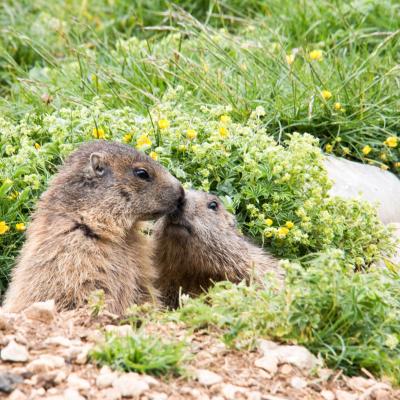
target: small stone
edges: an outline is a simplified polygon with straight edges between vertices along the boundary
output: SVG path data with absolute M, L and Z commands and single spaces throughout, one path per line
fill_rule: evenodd
M 280 346 L 276 349 L 271 351 L 272 354 L 276 355 L 280 364 L 283 363 L 288 363 L 293 365 L 300 369 L 308 372 L 309 371 L 316 366 L 318 361 L 315 356 L 304 347 L 300 346 Z
M 272 375 L 273 375 L 277 372 L 278 368 L 278 360 L 275 356 L 271 355 L 267 356 L 265 356 L 256 360 L 255 362 L 255 366 L 263 369 Z
M 54 379 L 54 381 L 56 384 L 63 383 L 61 382 L 65 381 L 66 377 L 67 377 L 66 373 L 62 370 L 60 370 L 56 375 Z
M 332 391 L 326 390 L 322 390 L 320 393 L 321 395 L 324 399 L 325 400 L 335 400 L 335 395 Z
M 63 394 L 64 394 L 64 399 L 67 400 L 85 400 L 85 398 L 79 394 L 80 393 L 76 390 L 71 388 L 69 388 L 65 390 Z
M 373 399 L 376 400 L 391 400 L 392 398 L 391 393 L 392 392 L 386 389 L 378 389 L 373 392 Z
M 37 397 L 41 398 L 45 396 L 46 392 L 47 391 L 43 388 L 39 388 L 37 389 L 33 389 L 30 394 L 30 398 L 33 399 L 37 398 Z
M 87 363 L 88 359 L 88 355 L 91 348 L 91 346 L 86 346 L 80 353 L 76 355 L 75 362 L 75 363 L 79 365 L 83 365 Z
M 27 398 L 27 397 L 23 392 L 18 389 L 16 389 L 9 395 L 8 399 L 11 400 L 26 400 Z
M 81 378 L 76 374 L 72 374 L 68 376 L 67 381 L 68 385 L 72 388 L 79 390 L 89 390 L 91 386 L 89 382 L 86 380 L 82 378 Z
M 33 304 L 26 309 L 24 313 L 27 318 L 47 323 L 51 322 L 54 318 L 56 313 L 56 309 L 54 300 L 50 300 L 42 302 L 37 302 Z
M 377 383 L 376 381 L 372 379 L 368 379 L 361 377 L 351 377 L 346 380 L 346 382 L 347 386 L 353 390 L 363 391 L 376 384 Z
M 335 392 L 337 400 L 357 400 L 358 398 L 358 396 L 357 395 L 346 391 L 340 390 L 336 390 Z
M 100 393 L 99 391 L 100 399 L 107 400 L 120 400 L 121 398 L 121 394 L 117 389 L 113 388 L 109 388 L 107 389 L 101 390 Z
M 113 373 L 109 372 L 111 373 L 105 373 L 101 374 L 101 373 L 97 376 L 96 381 L 96 386 L 101 389 L 106 388 L 112 386 L 113 381 L 117 378 L 117 374 Z
M 106 332 L 116 334 L 114 335 L 122 337 L 127 336 L 131 336 L 135 333 L 130 325 L 122 325 L 118 326 L 114 325 L 107 325 L 105 328 Z
M 130 397 L 138 396 L 149 389 L 149 384 L 142 379 L 139 374 L 133 373 L 129 373 L 122 375 L 116 379 L 113 383 L 113 387 L 119 391 L 123 397 Z
M 28 361 L 29 355 L 27 350 L 25 346 L 17 344 L 14 340 L 13 340 L 8 343 L 8 345 L 1 350 L 1 359 L 4 361 L 20 362 L 24 362 Z
M 149 385 L 150 386 L 155 386 L 159 385 L 159 381 L 153 377 L 148 375 L 143 375 L 142 377 L 146 383 L 147 382 Z
M 260 349 L 264 356 L 268 356 L 269 355 L 271 350 L 274 350 L 278 348 L 280 346 L 276 343 L 268 340 L 263 340 L 263 339 L 258 341 L 258 348 Z
M 47 338 L 44 342 L 45 345 L 52 345 L 65 347 L 69 347 L 72 345 L 71 340 L 65 337 L 61 336 L 55 336 L 53 337 Z
M 262 398 L 262 394 L 260 392 L 256 391 L 252 391 L 245 394 L 247 395 L 247 399 L 250 400 L 261 400 Z
M 209 386 L 222 382 L 222 377 L 219 375 L 209 370 L 203 369 L 199 369 L 197 370 L 196 371 L 196 377 L 200 384 L 207 386 Z
M 289 375 L 293 373 L 293 367 L 289 364 L 283 364 L 280 369 L 280 372 L 285 375 Z
M 307 385 L 307 380 L 306 382 L 303 378 L 297 377 L 292 377 L 290 383 L 291 386 L 295 389 L 299 390 L 305 388 Z
M 224 384 L 221 389 L 221 391 L 224 397 L 228 400 L 234 400 L 236 397 L 236 393 L 244 393 L 245 391 L 245 389 L 241 387 L 236 386 L 231 384 Z
M 32 361 L 27 365 L 27 369 L 35 374 L 48 372 L 57 368 L 61 368 L 65 366 L 65 361 L 63 357 L 46 354 L 41 356 L 37 359 Z
M 5 393 L 9 393 L 12 392 L 15 387 L 16 384 L 23 382 L 23 380 L 21 376 L 11 373 L 6 372 L 4 373 L 0 373 L 0 394 L 1 392 Z
M 150 400 L 166 400 L 168 399 L 168 395 L 166 393 L 158 392 L 154 392 L 150 394 L 148 396 Z

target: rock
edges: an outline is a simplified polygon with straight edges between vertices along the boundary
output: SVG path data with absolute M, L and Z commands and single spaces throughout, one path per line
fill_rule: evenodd
M 77 364 L 82 365 L 87 363 L 88 358 L 88 354 L 92 347 L 92 345 L 86 345 L 82 346 L 74 346 L 67 348 L 64 352 L 63 350 L 63 354 L 68 361 Z
M 62 382 L 65 381 L 65 380 L 67 376 L 65 372 L 66 371 L 60 370 L 56 375 L 54 379 L 54 381 L 57 385 L 58 384 Z
M 196 377 L 200 384 L 207 386 L 209 386 L 222 382 L 222 377 L 219 375 L 209 370 L 203 369 L 197 369 L 196 372 Z
M 79 365 L 83 365 L 87 363 L 88 359 L 88 355 L 90 350 L 91 350 L 91 346 L 85 346 L 82 350 L 82 351 L 77 354 L 75 358 L 74 362 Z
M 155 386 L 159 385 L 159 381 L 153 377 L 148 375 L 143 375 L 142 377 L 144 381 L 148 383 L 150 387 L 151 386 Z
M 0 393 L 9 393 L 13 391 L 15 387 L 16 384 L 23 382 L 23 378 L 20 376 L 12 373 L 4 372 L 0 374 Z
M 324 400 L 335 400 L 335 395 L 332 391 L 328 390 L 322 390 L 320 393 Z
M 56 309 L 54 300 L 49 300 L 42 302 L 37 302 L 33 304 L 26 309 L 24 313 L 27 318 L 39 321 L 46 323 L 50 323 L 54 318 L 56 313 Z
M 58 368 L 64 367 L 65 361 L 63 357 L 46 354 L 41 356 L 37 359 L 32 361 L 26 366 L 28 370 L 35 374 L 48 372 Z
M 71 388 L 69 388 L 65 390 L 63 394 L 65 400 L 85 400 L 85 398 L 79 394 L 80 393 L 76 390 Z
M 8 322 L 5 316 L 1 312 L 0 314 L 0 331 L 2 330 L 6 330 L 8 327 Z
M 17 344 L 14 340 L 11 340 L 6 347 L 4 347 L 1 351 L 1 359 L 4 361 L 20 362 L 24 362 L 28 361 L 29 355 L 27 350 L 25 346 Z
M 107 325 L 105 328 L 106 332 L 116 334 L 114 335 L 122 337 L 125 336 L 131 336 L 135 333 L 130 325 L 122 325 L 118 326 L 114 325 Z
M 386 389 L 378 389 L 373 392 L 373 399 L 376 400 L 391 400 L 392 398 L 391 391 L 390 391 Z
M 271 350 L 271 355 L 275 355 L 277 357 L 279 364 L 287 363 L 291 364 L 304 371 L 308 372 L 317 365 L 318 361 L 316 357 L 309 352 L 305 347 L 299 346 L 291 346 L 287 345 L 285 346 L 280 346 L 274 350 Z
M 353 390 L 357 390 L 362 392 L 369 388 L 377 383 L 375 380 L 371 379 L 367 379 L 363 377 L 352 377 L 347 379 L 346 378 L 346 382 L 347 386 Z
M 307 385 L 307 381 L 306 381 L 302 378 L 298 377 L 294 376 L 296 377 L 292 377 L 290 381 L 290 385 L 295 389 L 299 390 L 305 388 Z
M 43 388 L 38 388 L 40 389 L 33 389 L 30 394 L 30 399 L 43 398 L 45 396 L 46 392 L 47 391 Z
M 17 389 L 13 391 L 8 398 L 8 400 L 26 400 L 28 397 L 21 391 Z
M 268 340 L 263 340 L 263 339 L 258 341 L 258 348 L 260 349 L 264 356 L 268 356 L 269 355 L 271 350 L 274 350 L 278 348 L 280 346 L 276 343 Z
M 289 375 L 293 373 L 294 368 L 289 364 L 283 364 L 280 369 L 280 373 L 282 373 L 284 375 Z
M 357 400 L 358 398 L 358 396 L 357 395 L 346 391 L 341 390 L 337 390 L 335 391 L 336 399 L 339 400 Z
M 236 397 L 236 393 L 244 393 L 245 391 L 246 390 L 242 387 L 240 387 L 230 384 L 224 384 L 221 389 L 221 391 L 224 397 L 228 400 L 234 400 Z
M 66 347 L 70 347 L 72 344 L 71 340 L 65 337 L 61 336 L 53 336 L 55 337 L 50 337 L 45 340 L 44 343 L 46 345 L 52 345 Z
M 155 393 L 151 393 L 148 397 L 149 397 L 149 400 L 166 400 L 168 399 L 168 395 L 166 393 L 158 392 L 153 392 Z
M 73 388 L 79 390 L 89 390 L 91 387 L 90 383 L 86 380 L 80 377 L 76 374 L 70 374 L 67 379 L 68 386 L 71 388 Z
M 149 384 L 142 379 L 139 374 L 133 373 L 127 373 L 115 379 L 113 383 L 113 387 L 119 391 L 123 397 L 131 397 L 138 396 L 149 389 Z
M 247 395 L 247 399 L 250 400 L 262 400 L 262 394 L 260 392 L 256 391 L 252 391 L 245 394 Z
M 117 389 L 113 388 L 109 388 L 107 389 L 101 390 L 100 393 L 99 391 L 100 399 L 107 400 L 120 400 L 121 398 L 121 394 Z
M 115 373 L 109 372 L 111 373 L 101 373 L 97 376 L 96 381 L 96 386 L 101 389 L 103 389 L 112 386 L 113 381 L 117 379 L 117 374 Z
M 270 356 L 265 356 L 255 361 L 255 366 L 263 369 L 272 375 L 273 375 L 277 372 L 278 368 L 278 358 L 273 355 L 268 355 Z

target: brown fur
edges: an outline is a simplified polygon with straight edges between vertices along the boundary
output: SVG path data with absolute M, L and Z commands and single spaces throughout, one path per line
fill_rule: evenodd
M 16 313 L 34 302 L 54 299 L 58 309 L 71 309 L 84 304 L 93 290 L 103 289 L 109 310 L 116 313 L 123 313 L 132 303 L 141 303 L 159 298 L 153 284 L 156 277 L 156 272 L 151 262 L 147 240 L 139 231 L 140 221 L 152 219 L 173 211 L 182 200 L 184 193 L 180 183 L 160 165 L 147 156 L 126 145 L 103 141 L 95 141 L 83 145 L 71 155 L 52 181 L 47 191 L 42 195 L 27 231 L 27 238 L 13 272 L 10 287 L 6 295 L 5 308 Z M 150 180 L 137 177 L 137 168 L 143 168 L 150 174 Z
M 283 278 L 283 272 L 278 266 L 278 260 L 246 240 L 236 228 L 236 222 L 234 216 L 227 212 L 217 197 L 207 193 L 196 191 L 187 191 L 184 205 L 179 211 L 160 219 L 155 225 L 153 234 L 154 256 L 154 262 L 159 270 L 159 278 L 156 285 L 161 291 L 164 302 L 172 308 L 178 307 L 180 287 L 182 293 L 197 295 L 211 286 L 213 282 L 227 280 L 237 283 L 243 280 L 249 281 L 253 275 L 257 278 L 261 278 L 268 272 L 274 272 L 279 279 Z M 209 208 L 210 202 L 217 202 L 217 211 Z

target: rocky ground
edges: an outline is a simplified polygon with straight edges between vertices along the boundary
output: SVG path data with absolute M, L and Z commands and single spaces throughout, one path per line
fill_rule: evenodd
M 188 399 L 211 400 L 239 399 L 248 400 L 318 399 L 325 400 L 379 400 L 400 399 L 400 391 L 393 388 L 389 383 L 378 381 L 366 371 L 363 377 L 346 377 L 339 371 L 334 371 L 324 368 L 316 358 L 304 348 L 299 346 L 284 346 L 261 340 L 257 351 L 247 352 L 228 349 L 216 338 L 204 331 L 198 331 L 189 338 L 194 356 L 187 367 L 187 376 L 178 378 L 160 378 L 132 373 L 113 372 L 107 367 L 100 368 L 88 362 L 88 350 L 102 339 L 105 329 L 121 335 L 134 334 L 130 325 L 120 325 L 120 321 L 114 316 L 103 313 L 100 317 L 92 318 L 87 310 L 59 313 L 55 311 L 52 301 L 44 303 L 37 303 L 21 314 L 8 314 L 0 310 L 0 397 L 15 400 L 38 399 L 66 400 L 134 398 L 144 400 Z M 183 329 L 174 324 L 161 324 L 147 327 L 149 336 L 156 330 L 179 339 L 188 336 Z

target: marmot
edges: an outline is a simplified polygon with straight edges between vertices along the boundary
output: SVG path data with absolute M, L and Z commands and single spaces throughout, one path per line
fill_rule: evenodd
M 27 238 L 13 272 L 10 286 L 5 298 L 5 309 L 16 313 L 34 302 L 54 299 L 58 309 L 69 309 L 78 307 L 85 303 L 93 290 L 103 289 L 109 311 L 120 314 L 133 303 L 139 304 L 158 297 L 158 292 L 154 287 L 156 272 L 152 264 L 148 241 L 139 230 L 140 221 L 153 219 L 174 211 L 184 198 L 184 191 L 180 183 L 166 169 L 146 155 L 126 145 L 104 141 L 95 141 L 84 144 L 69 157 L 40 199 L 27 231 Z
M 198 295 L 211 286 L 213 282 L 227 280 L 237 283 L 245 279 L 249 281 L 252 276 L 261 278 L 266 272 L 274 272 L 280 281 L 283 277 L 283 271 L 279 268 L 277 259 L 252 244 L 237 230 L 235 217 L 226 210 L 216 196 L 203 192 L 190 190 L 186 192 L 184 203 L 174 213 L 164 216 L 155 224 L 153 232 L 153 254 L 154 264 L 159 271 L 159 278 L 155 286 L 161 291 L 162 299 L 166 305 L 175 309 L 179 304 L 179 292 L 192 295 Z

